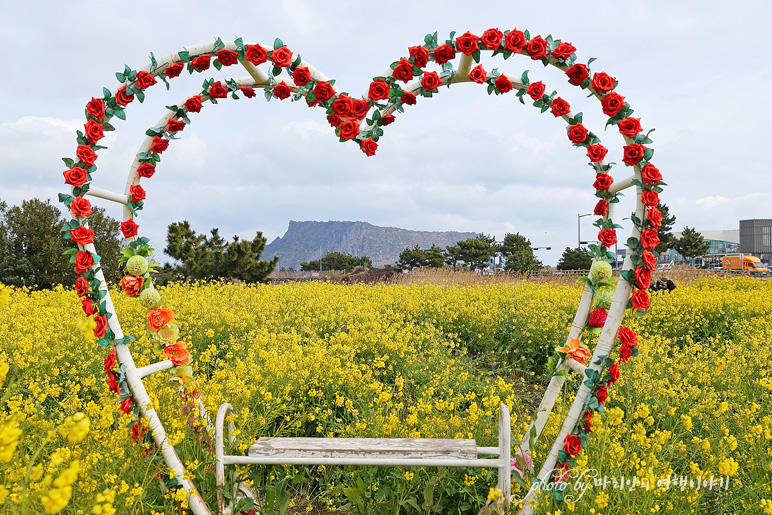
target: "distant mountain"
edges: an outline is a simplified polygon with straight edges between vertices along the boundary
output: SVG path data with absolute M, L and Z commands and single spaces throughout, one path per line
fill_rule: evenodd
M 356 256 L 368 256 L 372 261 L 374 266 L 381 266 L 385 264 L 396 264 L 400 254 L 405 248 L 417 246 L 427 249 L 434 244 L 442 248 L 454 244 L 458 241 L 476 237 L 478 233 L 468 232 L 447 232 L 415 231 L 389 227 L 379 227 L 366 222 L 332 221 L 325 222 L 307 221 L 290 221 L 288 231 L 266 246 L 262 258 L 269 259 L 275 255 L 280 257 L 279 268 L 300 270 L 300 263 L 319 259 L 321 246 L 322 255 L 335 251 Z

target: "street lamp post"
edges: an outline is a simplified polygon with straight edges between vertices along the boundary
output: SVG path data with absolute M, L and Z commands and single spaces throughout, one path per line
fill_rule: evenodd
M 577 222 L 577 226 L 578 244 L 577 248 L 581 248 L 581 226 L 580 221 L 582 217 L 591 216 L 594 214 L 592 213 L 588 213 L 590 214 L 578 214 Z

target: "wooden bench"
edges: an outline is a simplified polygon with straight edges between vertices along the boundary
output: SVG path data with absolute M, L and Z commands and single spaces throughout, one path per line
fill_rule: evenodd
M 505 511 L 509 510 L 511 487 L 511 438 L 509 409 L 504 403 L 500 407 L 498 421 L 498 447 L 478 447 L 474 439 L 390 438 L 325 438 L 303 437 L 292 438 L 262 437 L 250 447 L 247 456 L 224 455 L 224 421 L 231 408 L 230 404 L 224 403 L 218 410 L 215 426 L 216 475 L 218 488 L 218 501 L 221 513 L 228 512 L 222 490 L 225 485 L 225 465 L 263 464 L 284 465 L 326 465 L 456 467 L 481 467 L 498 469 L 498 480 L 497 487 L 501 492 Z M 235 441 L 230 435 L 234 428 L 229 424 L 229 441 Z M 497 456 L 494 458 L 477 458 L 481 455 Z

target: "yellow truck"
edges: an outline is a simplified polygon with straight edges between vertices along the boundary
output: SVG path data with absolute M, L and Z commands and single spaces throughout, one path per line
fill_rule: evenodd
M 747 255 L 740 255 L 738 256 L 724 256 L 722 260 L 722 265 L 723 269 L 728 270 L 746 271 L 753 275 L 768 275 L 768 268 L 762 263 L 758 257 Z

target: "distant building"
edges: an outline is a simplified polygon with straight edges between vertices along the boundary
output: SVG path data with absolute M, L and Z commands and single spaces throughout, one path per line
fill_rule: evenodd
M 740 252 L 740 230 L 707 230 L 705 231 L 698 231 L 703 238 L 710 243 L 710 248 L 707 255 L 703 257 L 700 264 L 707 267 L 721 266 L 721 258 L 723 255 L 736 253 Z M 659 261 L 683 263 L 685 259 L 673 249 L 671 249 L 660 257 Z M 681 232 L 674 232 L 673 236 L 678 239 L 682 236 Z
M 745 253 L 752 254 L 760 258 L 764 262 L 769 264 L 772 259 L 772 219 L 753 219 L 749 220 L 740 220 L 740 238 L 739 253 Z

